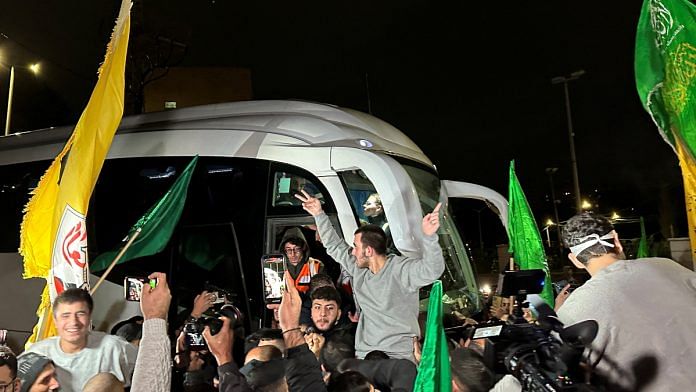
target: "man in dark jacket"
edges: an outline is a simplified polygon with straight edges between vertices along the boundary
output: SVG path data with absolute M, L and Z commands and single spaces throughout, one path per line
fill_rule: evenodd
M 322 392 L 327 391 L 322 379 L 321 369 L 314 354 L 309 350 L 299 326 L 299 318 L 301 307 L 301 301 L 299 293 L 296 289 L 291 277 L 286 273 L 287 290 L 284 292 L 279 311 L 279 321 L 287 349 L 287 354 L 285 362 L 285 378 L 288 390 L 292 392 Z M 215 357 L 219 366 L 218 371 L 220 383 L 219 390 L 223 392 L 244 392 L 253 390 L 242 373 L 232 359 L 233 332 L 230 328 L 230 320 L 223 317 L 223 328 L 215 335 L 211 335 L 208 327 L 204 330 L 203 335 L 211 352 Z M 271 385 L 280 389 L 284 387 L 282 382 L 276 382 Z M 264 386 L 266 391 L 272 386 Z

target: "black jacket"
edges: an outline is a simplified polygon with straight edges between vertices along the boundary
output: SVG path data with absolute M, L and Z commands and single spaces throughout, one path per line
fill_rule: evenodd
M 309 349 L 307 345 L 303 344 L 289 349 L 286 358 L 286 369 L 285 373 L 290 392 L 325 392 L 326 388 L 323 382 L 322 374 L 320 366 L 314 355 Z M 230 362 L 218 367 L 218 373 L 220 382 L 219 387 L 219 392 L 248 392 L 252 391 L 244 376 L 239 371 L 237 366 L 234 362 Z
M 417 369 L 414 363 L 410 361 L 402 359 L 369 360 L 349 359 L 345 359 L 339 365 L 338 369 L 340 372 L 351 371 L 356 371 L 367 377 L 374 386 L 381 391 L 402 392 L 412 392 L 417 373 Z

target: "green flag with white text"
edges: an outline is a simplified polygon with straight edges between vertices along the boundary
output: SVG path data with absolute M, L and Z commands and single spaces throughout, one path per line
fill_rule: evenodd
M 139 228 L 140 233 L 119 261 L 118 265 L 132 259 L 156 254 L 163 250 L 169 241 L 182 213 L 186 199 L 189 184 L 199 156 L 195 156 L 163 197 L 141 217 L 130 230 L 128 236 L 124 241 L 127 242 Z M 105 270 L 112 262 L 121 249 L 107 252 L 98 256 L 90 266 L 90 271 L 95 272 Z
M 685 198 L 691 245 L 692 257 L 696 257 L 696 86 L 696 6 L 688 0 L 644 0 L 636 34 L 635 57 L 635 74 L 637 90 L 644 107 L 650 114 L 663 138 L 674 150 L 679 160 L 684 183 Z
M 540 295 L 553 309 L 554 305 L 554 298 L 548 266 L 540 234 L 533 215 L 515 172 L 514 161 L 511 161 L 509 172 L 509 191 L 508 200 L 509 204 L 508 215 L 509 252 L 513 254 L 514 260 L 519 266 L 521 270 L 538 269 L 543 269 L 546 274 L 544 288 Z
M 418 367 L 418 371 L 413 390 L 415 392 L 450 392 L 452 387 L 451 382 L 451 373 L 447 340 L 444 330 L 443 323 L 443 308 L 442 299 L 443 293 L 442 282 L 438 280 L 432 286 L 429 298 L 427 317 L 425 331 L 425 339 L 423 347 L 421 360 Z

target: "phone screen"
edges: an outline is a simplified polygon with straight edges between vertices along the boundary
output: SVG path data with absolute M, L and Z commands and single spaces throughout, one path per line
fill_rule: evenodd
M 206 349 L 206 343 L 203 337 L 201 332 L 200 325 L 196 324 L 188 323 L 184 325 L 185 342 L 186 346 L 192 351 L 200 351 Z
M 146 278 L 136 277 L 125 277 L 124 282 L 124 296 L 127 301 L 140 301 L 143 286 L 146 284 L 147 280 Z
M 281 254 L 271 254 L 262 256 L 262 263 L 264 283 L 264 299 L 266 303 L 280 303 L 285 288 L 284 283 L 284 274 L 286 269 L 285 262 L 285 257 Z
M 489 326 L 481 327 L 476 328 L 473 334 L 472 339 L 478 339 L 482 338 L 495 337 L 499 336 L 503 328 L 503 325 L 497 325 L 493 326 Z

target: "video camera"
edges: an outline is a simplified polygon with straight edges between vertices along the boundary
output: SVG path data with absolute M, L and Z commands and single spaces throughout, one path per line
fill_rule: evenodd
M 594 320 L 587 321 L 565 328 L 548 305 L 544 304 L 537 306 L 540 316 L 537 323 L 528 323 L 523 316 L 523 309 L 527 295 L 541 293 L 544 287 L 545 272 L 541 270 L 527 270 L 523 271 L 505 271 L 500 277 L 497 295 L 515 297 L 514 309 L 508 321 L 479 325 L 473 330 L 472 339 L 486 339 L 483 357 L 486 364 L 493 372 L 500 374 L 511 373 L 521 382 L 523 391 L 584 391 L 595 390 L 590 386 L 584 383 L 584 375 L 580 365 L 584 348 L 590 344 L 597 334 L 598 326 Z M 556 331 L 558 338 L 551 333 Z
M 186 345 L 193 351 L 197 351 L 206 349 L 206 345 L 202 333 L 207 325 L 210 329 L 211 335 L 216 335 L 222 329 L 223 321 L 219 317 L 227 317 L 230 321 L 230 328 L 233 329 L 243 326 L 244 316 L 240 309 L 232 303 L 234 295 L 228 291 L 207 283 L 204 290 L 215 295 L 212 307 L 198 319 L 184 323 L 184 329 Z

